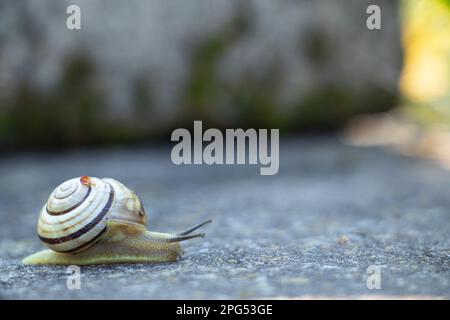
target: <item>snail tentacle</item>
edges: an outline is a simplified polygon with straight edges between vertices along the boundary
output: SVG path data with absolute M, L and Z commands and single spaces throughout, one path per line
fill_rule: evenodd
M 167 241 L 168 242 L 179 242 L 191 239 L 200 237 L 202 238 L 206 235 L 203 233 L 196 233 L 198 234 L 184 235 L 183 236 L 175 235 L 173 236 L 168 238 Z
M 181 236 L 189 234 L 194 231 L 203 226 L 212 222 L 212 219 L 209 219 L 199 224 L 189 228 L 188 229 L 177 234 L 177 236 Z

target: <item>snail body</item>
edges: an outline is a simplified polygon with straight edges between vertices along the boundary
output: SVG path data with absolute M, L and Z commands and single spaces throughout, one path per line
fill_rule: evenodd
M 203 233 L 190 234 L 211 220 L 206 221 L 178 234 L 154 232 L 147 230 L 147 216 L 144 208 L 138 196 L 131 190 L 118 181 L 109 178 L 101 179 L 84 176 L 66 181 L 56 188 L 52 193 L 40 213 L 37 229 L 39 238 L 49 249 L 38 252 L 27 257 L 23 260 L 23 264 L 39 264 L 80 265 L 122 263 L 139 263 L 176 261 L 182 254 L 181 241 L 204 236 Z

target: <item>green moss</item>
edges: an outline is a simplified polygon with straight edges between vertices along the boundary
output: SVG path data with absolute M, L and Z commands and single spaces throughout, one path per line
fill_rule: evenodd
M 292 130 L 325 131 L 338 129 L 348 121 L 353 115 L 364 113 L 373 113 L 386 111 L 395 106 L 397 101 L 397 97 L 383 90 L 379 89 L 373 87 L 357 94 L 353 91 L 349 89 L 344 89 L 335 85 L 331 85 L 315 91 L 301 98 L 295 107 L 294 105 L 289 126 Z
M 9 112 L 9 108 L 7 107 L 7 103 L 4 98 L 0 95 L 0 143 L 1 145 L 3 141 L 7 140 L 10 135 L 10 131 Z
M 10 129 L 10 139 L 15 145 L 34 146 L 51 146 L 62 147 L 69 145 L 89 144 L 97 139 L 97 126 L 104 121 L 104 95 L 95 85 L 95 70 L 91 62 L 86 55 L 80 54 L 67 58 L 66 68 L 57 86 L 50 92 L 41 92 L 25 83 L 21 84 L 12 102 L 12 107 L 9 115 Z
M 134 116 L 131 121 L 125 122 L 108 118 L 106 110 L 106 93 L 99 88 L 100 79 L 93 63 L 87 54 L 80 53 L 68 56 L 64 64 L 65 68 L 58 83 L 52 90 L 46 91 L 39 90 L 25 82 L 21 83 L 13 98 L 8 103 L 9 108 L 0 113 L 0 144 L 12 147 L 51 148 L 63 148 L 80 145 L 121 144 L 136 142 L 150 136 L 149 126 L 137 125 L 144 122 L 142 118 L 150 116 L 153 98 L 149 89 L 150 85 L 144 78 L 136 81 L 134 89 Z
M 225 28 L 207 39 L 194 50 L 190 75 L 188 79 L 184 97 L 184 107 L 180 119 L 174 126 L 191 127 L 192 121 L 199 119 L 203 120 L 205 126 L 222 128 L 231 127 L 279 128 L 285 131 L 334 130 L 340 127 L 355 114 L 385 111 L 395 106 L 397 97 L 380 89 L 372 87 L 356 94 L 350 89 L 341 87 L 334 83 L 319 89 L 299 98 L 297 102 L 291 105 L 284 105 L 279 102 L 281 63 L 274 60 L 261 75 L 255 76 L 248 74 L 243 76 L 241 81 L 231 84 L 225 84 L 218 78 L 218 69 L 224 55 L 246 31 L 250 27 L 249 10 L 243 10 L 240 15 Z M 306 46 L 307 54 L 315 65 L 322 66 L 328 59 L 328 53 L 331 49 L 325 35 L 317 31 L 312 31 Z M 216 106 L 222 102 L 226 96 L 228 106 L 233 109 L 230 113 L 233 118 L 219 119 L 214 117 Z
M 230 104 L 234 110 L 235 118 L 233 125 L 240 127 L 269 128 L 285 128 L 287 123 L 285 117 L 282 111 L 284 108 L 278 101 L 278 95 L 280 83 L 280 74 L 279 63 L 275 62 L 265 70 L 264 74 L 257 77 L 246 77 L 240 82 L 235 84 L 227 90 L 230 97 Z
M 281 62 L 274 59 L 259 75 L 243 74 L 237 83 L 227 84 L 220 79 L 218 71 L 225 55 L 249 30 L 252 21 L 248 2 L 244 2 L 233 20 L 222 29 L 208 37 L 191 51 L 191 67 L 182 99 L 183 105 L 177 119 L 167 126 L 160 125 L 155 129 L 154 110 L 152 86 L 146 74 L 135 81 L 132 94 L 132 117 L 125 121 L 108 119 L 106 109 L 107 93 L 101 89 L 101 82 L 94 64 L 87 54 L 80 53 L 69 56 L 65 64 L 65 69 L 58 84 L 49 92 L 41 92 L 25 82 L 21 83 L 18 90 L 10 102 L 0 101 L 9 108 L 0 108 L 0 144 L 18 147 L 66 147 L 80 145 L 107 144 L 125 144 L 163 137 L 166 142 L 171 129 L 179 127 L 192 128 L 192 120 L 203 120 L 205 127 L 230 128 L 236 127 L 249 128 L 280 128 L 283 133 L 310 130 L 333 130 L 343 125 L 349 118 L 358 113 L 384 111 L 396 105 L 397 97 L 376 88 L 371 88 L 357 94 L 334 83 L 302 96 L 292 105 L 280 104 Z M 313 32 L 306 47 L 312 62 L 319 67 L 328 60 L 329 45 L 326 38 L 318 32 Z M 226 100 L 228 118 L 221 118 L 217 108 Z
M 249 8 L 246 3 L 242 3 L 233 19 L 220 31 L 210 36 L 194 49 L 192 55 L 191 70 L 187 82 L 183 99 L 184 106 L 178 121 L 178 125 L 184 125 L 192 123 L 192 120 L 201 119 L 212 126 L 220 126 L 220 119 L 214 118 L 214 108 L 223 93 L 223 85 L 218 76 L 218 69 L 222 59 L 225 54 L 241 36 L 243 36 L 250 27 L 250 15 Z
M 333 49 L 331 44 L 329 42 L 326 35 L 322 31 L 318 30 L 312 30 L 307 34 L 308 36 L 305 43 L 301 43 L 299 47 L 303 49 L 306 55 L 312 63 L 318 66 L 322 66 L 325 63 L 330 60 L 330 53 L 333 53 Z M 303 57 L 303 52 L 301 54 Z
M 207 116 L 208 112 L 208 107 L 212 104 L 215 99 L 219 85 L 216 72 L 221 57 L 226 49 L 226 39 L 218 36 L 207 40 L 198 48 L 192 63 L 192 69 L 186 90 L 185 99 L 185 112 L 192 117 L 203 116 Z
M 150 116 L 153 110 L 153 104 L 154 98 L 153 93 L 151 90 L 151 84 L 149 79 L 145 77 L 139 77 L 135 82 L 133 88 L 133 94 L 134 116 L 135 121 L 142 120 L 142 117 L 146 117 Z

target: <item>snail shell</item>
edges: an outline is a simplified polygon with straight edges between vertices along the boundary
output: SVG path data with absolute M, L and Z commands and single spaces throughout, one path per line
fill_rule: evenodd
M 68 180 L 57 187 L 52 193 L 40 213 L 37 229 L 40 240 L 48 247 L 54 251 L 68 253 L 76 253 L 91 246 L 106 232 L 107 222 L 110 218 L 146 225 L 146 215 L 139 199 L 132 191 L 119 182 L 113 179 L 102 179 L 85 177 Z M 138 213 L 133 215 L 133 211 Z

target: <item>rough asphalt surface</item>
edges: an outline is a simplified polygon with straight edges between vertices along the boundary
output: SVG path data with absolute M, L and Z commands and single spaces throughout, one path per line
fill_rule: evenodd
M 418 296 L 450 297 L 450 173 L 426 161 L 387 154 L 379 149 L 361 149 L 342 145 L 334 138 L 317 138 L 305 140 L 281 141 L 280 172 L 275 176 L 259 176 L 258 166 L 175 166 L 170 162 L 170 148 L 119 149 L 98 151 L 79 151 L 56 155 L 48 154 L 22 154 L 0 158 L 0 297 L 5 298 L 39 298 L 50 299 L 95 298 L 156 299 L 176 298 L 193 299 L 304 297 Z M 185 243 L 185 254 L 181 261 L 157 265 L 145 264 L 82 267 L 81 290 L 66 289 L 66 268 L 51 266 L 25 266 L 20 263 L 23 257 L 43 248 L 36 236 L 35 229 L 39 210 L 54 187 L 64 180 L 81 175 L 118 178 L 141 196 L 149 215 L 149 228 L 158 231 L 176 231 L 207 218 L 213 218 L 213 224 L 205 227 L 206 237 Z M 381 266 L 381 290 L 369 290 L 366 285 L 367 269 L 370 265 Z

